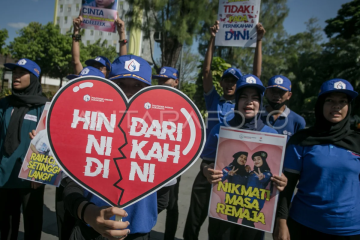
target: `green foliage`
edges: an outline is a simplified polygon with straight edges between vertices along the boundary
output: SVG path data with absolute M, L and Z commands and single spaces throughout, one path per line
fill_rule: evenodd
M 209 0 L 199 0 L 195 1 L 191 0 L 158 0 L 154 1 L 142 0 L 127 0 L 133 9 L 126 14 L 131 20 L 129 23 L 130 28 L 140 28 L 144 31 L 146 40 L 150 38 L 153 31 L 160 32 L 161 36 L 160 47 L 162 55 L 161 58 L 161 65 L 166 66 L 175 67 L 179 57 L 184 42 L 187 45 L 192 45 L 193 39 L 200 30 L 208 15 L 206 11 Z M 145 21 L 141 21 L 141 17 L 145 17 Z M 155 67 L 158 71 L 159 68 L 156 64 Z M 154 57 L 153 62 L 155 63 Z
M 177 69 L 179 70 L 181 81 L 188 82 L 195 82 L 198 74 L 198 71 L 197 66 L 200 60 L 200 56 L 201 55 L 192 53 L 192 51 L 191 46 L 187 46 L 183 47 L 183 52 L 182 54 L 183 58 L 181 67 L 181 57 L 177 63 L 176 68 Z
M 4 49 L 6 39 L 8 38 L 8 33 L 7 29 L 3 29 L 1 30 L 0 31 L 0 54 L 7 54 L 6 49 L 5 47 Z
M 86 61 L 88 59 L 93 58 L 97 56 L 102 56 L 106 57 L 112 62 L 114 61 L 117 56 L 118 58 L 118 54 L 115 47 L 111 45 L 107 47 L 107 42 L 105 39 L 102 43 L 101 40 L 101 38 L 94 43 L 82 48 L 81 56 L 84 61 Z
M 194 97 L 196 92 L 196 89 L 197 87 L 195 83 L 187 82 L 182 82 L 181 84 L 181 88 L 180 88 L 182 92 L 188 96 L 192 101 L 194 101 Z
M 329 38 L 335 36 L 338 38 L 349 39 L 354 36 L 360 35 L 360 0 L 353 0 L 353 1 L 346 3 L 342 5 L 341 9 L 338 10 L 338 15 L 334 18 L 329 19 L 325 22 L 328 24 L 324 30 Z
M 11 93 L 11 89 L 5 88 L 3 89 L 1 89 L 0 94 L 0 99 L 5 97 L 11 95 L 12 91 Z
M 212 61 L 211 69 L 212 73 L 213 83 L 214 86 L 216 91 L 218 92 L 220 96 L 223 95 L 223 90 L 220 85 L 220 82 L 223 72 L 230 67 L 232 66 L 223 59 L 219 57 L 214 57 Z M 202 71 L 199 71 L 198 77 L 196 81 L 196 91 L 192 99 L 195 103 L 203 116 L 204 117 L 206 117 L 206 109 L 204 96 L 203 83 L 203 75 Z M 201 70 L 203 66 L 203 63 L 201 60 L 201 65 L 198 66 Z

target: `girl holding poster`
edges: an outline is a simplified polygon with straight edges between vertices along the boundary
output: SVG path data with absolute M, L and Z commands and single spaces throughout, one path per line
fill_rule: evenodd
M 360 133 L 350 128 L 350 121 L 352 100 L 359 94 L 353 90 L 353 86 L 347 81 L 342 79 L 332 79 L 322 84 L 315 107 L 315 115 L 316 119 L 314 127 L 299 131 L 289 140 L 284 161 L 284 174 L 289 178 L 289 184 L 280 195 L 278 204 L 277 217 L 277 223 L 274 233 L 274 239 L 289 239 L 293 240 L 304 239 L 322 239 L 353 240 L 360 239 L 360 153 Z M 296 184 L 298 189 L 289 210 L 290 203 Z
M 227 123 L 217 124 L 212 130 L 209 135 L 201 158 L 204 159 L 201 165 L 203 173 L 209 182 L 215 184 L 221 181 L 224 176 L 222 170 L 214 170 L 214 162 L 216 157 L 220 126 L 230 126 L 235 128 L 272 133 L 277 133 L 276 131 L 264 124 L 260 117 L 259 111 L 261 108 L 263 96 L 265 89 L 260 79 L 254 75 L 249 74 L 241 77 L 241 79 L 236 83 L 235 100 L 235 110 L 237 110 L 234 118 Z M 262 236 L 262 231 L 237 225 L 213 218 L 209 218 L 209 240 L 230 239 L 243 239 L 252 240 Z M 283 190 L 287 182 L 286 176 L 272 176 L 271 179 L 275 184 L 279 191 Z M 262 166 L 258 165 L 259 169 Z

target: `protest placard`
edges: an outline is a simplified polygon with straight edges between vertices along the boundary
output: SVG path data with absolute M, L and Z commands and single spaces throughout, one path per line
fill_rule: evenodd
M 61 179 L 61 170 L 52 155 L 49 144 L 47 136 L 47 132 L 45 127 L 46 121 L 46 116 L 50 105 L 49 101 L 45 106 L 36 130 L 37 133 L 35 137 L 31 140 L 30 145 L 25 157 L 21 168 L 19 174 L 19 178 L 41 183 L 57 186 L 59 186 Z
M 261 0 L 250 0 L 246 1 L 242 0 L 220 0 L 219 3 L 218 15 L 218 19 L 220 23 L 220 28 L 218 33 L 216 34 L 215 43 L 216 46 L 224 46 L 247 47 L 256 47 L 256 41 L 257 37 L 256 30 L 256 25 L 259 21 L 260 9 Z
M 60 90 L 54 97 L 48 113 L 47 127 L 50 145 L 55 157 L 66 174 L 79 184 L 111 205 L 122 207 L 128 206 L 156 191 L 164 185 L 180 175 L 185 171 L 198 159 L 205 142 L 205 126 L 199 111 L 191 100 L 184 94 L 175 88 L 163 86 L 155 86 L 144 88 L 128 100 L 120 88 L 110 80 L 97 77 L 81 77 L 70 82 Z
M 225 127 L 221 127 L 219 137 L 217 153 L 215 165 L 215 170 L 222 170 L 223 174 L 222 180 L 218 183 L 212 186 L 211 198 L 209 209 L 209 216 L 215 218 L 268 232 L 273 232 L 274 220 L 278 197 L 278 192 L 275 186 L 269 179 L 274 175 L 281 175 L 286 143 L 287 139 L 285 135 L 272 134 L 254 131 L 249 131 Z
M 81 13 L 83 20 L 81 24 L 81 28 L 97 30 L 108 32 L 116 32 L 116 26 L 115 21 L 117 17 L 117 5 L 118 7 L 117 0 L 108 0 L 104 1 L 92 0 L 84 0 L 82 6 Z

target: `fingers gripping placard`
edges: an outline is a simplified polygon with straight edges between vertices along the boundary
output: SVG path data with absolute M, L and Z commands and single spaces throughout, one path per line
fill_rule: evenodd
M 188 169 L 196 160 L 200 154 L 205 141 L 204 123 L 196 106 L 183 94 L 178 90 L 168 87 L 148 87 L 134 95 L 129 102 L 122 91 L 113 83 L 105 79 L 94 77 L 86 77 L 72 81 L 59 91 L 52 102 L 48 115 L 47 126 L 50 144 L 53 152 L 60 165 L 68 175 L 81 185 L 106 201 L 110 204 L 125 207 L 140 200 L 153 192 Z

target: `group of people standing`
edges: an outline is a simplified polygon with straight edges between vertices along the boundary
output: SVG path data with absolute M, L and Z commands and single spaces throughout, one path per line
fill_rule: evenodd
M 257 25 L 257 41 L 252 74 L 243 75 L 239 69 L 232 67 L 225 71 L 220 82 L 224 93 L 221 97 L 216 91 L 212 82 L 211 66 L 215 36 L 219 28 L 219 21 L 211 29 L 211 36 L 203 67 L 203 78 L 204 96 L 208 113 L 207 132 L 207 142 L 201 155 L 202 163 L 192 188 L 190 205 L 183 235 L 185 240 L 198 239 L 200 229 L 208 214 L 211 186 L 221 181 L 236 181 L 264 188 L 274 185 L 281 192 L 277 209 L 274 239 L 280 240 L 293 239 L 321 239 L 360 240 L 360 134 L 350 129 L 351 102 L 358 94 L 349 82 L 343 79 L 326 80 L 321 87 L 315 107 L 316 126 L 305 129 L 305 120 L 285 105 L 291 97 L 291 80 L 279 74 L 270 79 L 266 88 L 260 80 L 262 57 L 261 53 L 262 41 L 265 31 L 261 24 Z M 44 185 L 23 180 L 17 177 L 31 139 L 36 135 L 35 129 L 47 99 L 43 97 L 39 77 L 41 69 L 34 61 L 24 58 L 15 63 L 4 65 L 13 71 L 12 95 L 0 100 L 0 216 L 0 227 L 1 239 L 17 239 L 21 205 L 24 218 L 25 239 L 41 239 Z M 56 192 L 56 211 L 60 239 L 137 239 L 149 239 L 149 233 L 156 223 L 158 213 L 167 209 L 165 240 L 174 240 L 176 232 L 179 212 L 177 201 L 179 191 L 180 177 L 158 191 L 124 209 L 109 206 L 106 202 L 84 189 L 65 175 Z M 162 67 L 159 74 L 152 76 L 151 66 L 142 58 L 127 54 L 124 24 L 120 19 L 116 20 L 120 41 L 120 56 L 111 63 L 107 58 L 100 56 L 86 61 L 86 68 L 81 65 L 79 44 L 81 15 L 74 22 L 73 44 L 72 49 L 75 74 L 67 76 L 71 79 L 81 76 L 97 76 L 106 78 L 118 85 L 129 99 L 142 89 L 151 85 L 152 79 L 156 78 L 160 84 L 175 87 L 179 84 L 179 71 L 170 67 Z M 222 170 L 214 170 L 214 164 L 221 125 L 241 129 L 287 135 L 288 141 L 284 163 L 284 172 L 280 176 L 272 175 L 266 162 L 266 152 L 260 151 L 250 155 L 255 164 L 253 171 L 247 168 L 248 153 L 239 149 L 230 165 Z M 259 240 L 264 238 L 264 232 L 254 229 L 252 222 L 241 221 L 249 227 L 234 224 L 237 220 L 230 216 L 228 222 L 209 218 L 208 239 L 234 239 Z M 124 65 L 130 60 L 136 61 L 140 67 L 130 72 Z M 121 216 L 123 221 L 115 221 L 115 215 Z M 293 198 L 296 183 L 298 190 Z

